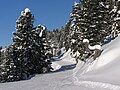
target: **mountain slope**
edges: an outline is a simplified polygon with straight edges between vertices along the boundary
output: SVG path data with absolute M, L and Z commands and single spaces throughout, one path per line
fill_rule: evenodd
M 59 70 L 55 71 L 52 73 L 37 75 L 31 79 L 29 80 L 16 82 L 6 83 L 0 84 L 0 90 L 120 90 L 120 52 L 120 36 L 108 44 L 103 46 L 103 51 L 100 57 L 94 61 L 93 62 L 84 64 L 84 63 L 79 61 L 78 65 L 75 68 L 75 62 L 73 58 L 68 55 L 70 55 L 70 51 L 66 52 L 63 56 L 63 57 L 56 59 L 57 60 L 52 63 L 56 63 L 55 66 L 55 67 L 59 66 Z M 92 60 L 90 57 L 89 61 Z

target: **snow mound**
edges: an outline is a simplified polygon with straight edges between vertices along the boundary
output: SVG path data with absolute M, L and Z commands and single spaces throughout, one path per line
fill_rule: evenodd
M 120 36 L 115 39 L 115 40 L 108 44 L 108 45 L 104 50 L 101 55 L 98 59 L 96 65 L 93 67 L 96 69 L 104 66 L 112 62 L 113 61 L 114 63 L 114 61 L 119 59 L 120 57 Z
M 100 68 L 104 68 L 104 66 L 106 66 L 112 63 L 113 62 L 115 62 L 115 60 L 119 60 L 120 56 L 119 50 L 120 52 L 120 46 L 119 48 L 120 44 L 120 41 L 119 43 L 120 39 L 120 36 L 117 38 L 106 46 L 107 45 L 103 46 L 104 49 L 100 56 L 95 60 L 94 60 L 91 58 L 90 58 L 87 60 L 88 62 L 84 64 L 81 64 L 76 66 L 77 70 L 75 70 L 79 72 L 77 73 L 81 73 L 84 74 L 93 70 L 100 69 Z M 95 46 L 95 48 L 103 49 L 102 48 L 101 46 Z M 81 71 L 80 65 L 82 65 L 82 69 Z
M 56 71 L 60 69 L 61 67 L 62 66 L 54 62 L 52 62 L 51 67 L 54 69 L 51 71 Z
M 120 90 L 120 77 L 119 79 L 120 73 L 119 74 L 120 70 L 120 59 L 119 61 L 120 57 L 120 36 L 117 37 L 117 38 L 108 44 L 102 47 L 103 49 L 104 47 L 104 49 L 100 57 L 95 60 L 94 60 L 91 58 L 88 59 L 89 62 L 88 62 L 84 64 L 81 65 L 83 66 L 77 65 L 77 67 L 75 69 L 75 73 L 73 77 L 74 77 L 74 84 L 78 86 L 80 86 L 80 88 L 83 86 L 89 88 L 91 88 L 90 90 L 92 90 L 92 87 L 96 90 Z

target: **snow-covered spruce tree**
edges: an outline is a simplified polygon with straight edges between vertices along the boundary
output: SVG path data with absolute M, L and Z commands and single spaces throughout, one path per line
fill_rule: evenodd
M 22 73 L 27 73 L 27 75 L 37 73 L 44 73 L 50 70 L 49 63 L 50 65 L 50 61 L 48 61 L 46 57 L 47 57 L 45 53 L 46 53 L 45 51 L 45 47 L 47 47 L 43 44 L 45 44 L 45 29 L 46 29 L 45 27 L 40 25 L 40 26 L 37 27 L 37 30 L 33 30 L 36 28 L 33 28 L 33 23 L 34 17 L 30 11 L 30 10 L 26 8 L 20 17 L 17 21 L 17 28 L 16 26 L 17 31 L 18 32 L 14 33 L 14 44 L 15 44 L 17 49 L 21 52 L 18 58 L 20 61 L 22 65 L 21 67 L 23 68 Z
M 112 28 L 111 34 L 113 39 L 118 36 L 118 35 L 120 32 L 120 1 L 118 0 L 113 0 L 113 8 L 110 13 L 111 17 L 111 30 Z
M 84 35 L 84 38 L 86 38 L 90 40 L 90 44 L 92 45 L 97 44 L 103 44 L 103 42 L 106 36 L 110 34 L 109 25 L 110 16 L 109 14 L 110 10 L 111 0 L 84 0 L 82 1 L 83 7 L 83 20 L 82 31 Z
M 49 44 L 48 45 L 48 41 L 46 37 L 47 30 L 46 32 L 46 27 L 42 25 L 38 25 L 38 28 L 37 26 L 36 31 L 39 32 L 40 30 L 39 37 L 36 38 L 36 42 L 34 43 L 38 44 L 36 45 L 40 47 L 36 48 L 34 53 L 36 53 L 36 55 L 38 54 L 40 55 L 36 56 L 37 58 L 33 58 L 36 60 L 36 59 L 40 60 L 38 66 L 36 67 L 37 69 L 37 73 L 44 73 L 50 71 L 50 69 L 52 69 L 50 65 L 51 65 L 50 58 L 51 60 L 52 55 L 51 48 Z M 40 50 L 37 50 L 38 49 Z M 39 52 L 36 52 L 37 51 Z
M 51 68 L 50 63 L 51 65 L 49 58 L 50 58 L 48 54 L 47 53 L 47 49 L 49 48 L 46 48 L 47 45 L 45 41 L 45 27 L 41 25 L 36 28 L 33 28 L 33 25 L 34 17 L 31 12 L 27 7 L 21 14 L 21 15 L 18 19 L 16 23 L 17 23 L 16 28 L 17 31 L 14 33 L 12 34 L 14 35 L 13 40 L 14 43 L 9 48 L 8 47 L 6 52 L 7 54 L 5 58 L 7 60 L 1 64 L 0 81 L 3 82 L 15 81 L 24 80 L 30 78 L 31 75 L 38 73 L 44 73 L 50 71 Z
M 75 57 L 77 61 L 77 59 L 79 59 L 83 61 L 84 61 L 84 58 L 89 56 L 85 53 L 85 49 L 83 44 L 82 41 L 84 39 L 83 32 L 82 33 L 81 29 L 83 26 L 82 25 L 83 19 L 83 15 L 82 4 L 80 3 L 76 3 L 76 1 L 73 7 L 73 10 L 71 14 L 71 18 L 69 19 L 71 19 L 70 32 L 70 39 L 71 43 L 69 44 L 72 46 L 70 46 L 72 53 L 71 55 Z
M 80 59 L 80 60 L 84 60 L 84 59 L 89 57 L 90 55 L 90 53 L 86 51 L 85 50 L 84 44 L 82 42 L 83 39 L 89 39 L 90 41 L 90 45 L 101 44 L 105 43 L 103 42 L 107 35 L 109 35 L 111 31 L 110 28 L 110 17 L 109 13 L 111 9 L 111 0 L 82 0 L 81 3 L 75 3 L 73 9 L 72 13 L 71 14 L 71 18 L 72 20 L 70 34 L 71 32 L 71 48 L 73 52 L 74 53 L 78 53 L 78 51 L 80 55 L 77 55 L 80 57 L 76 57 Z

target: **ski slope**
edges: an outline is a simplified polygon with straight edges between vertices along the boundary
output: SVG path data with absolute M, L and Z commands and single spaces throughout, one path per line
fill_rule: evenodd
M 70 55 L 70 51 L 66 52 L 61 58 L 56 58 L 57 60 L 53 62 L 53 64 L 54 72 L 46 74 L 37 75 L 32 78 L 32 79 L 24 81 L 15 82 L 5 83 L 1 83 L 0 86 L 0 90 L 120 90 L 120 36 L 114 40 L 109 43 L 110 44 L 105 45 L 102 47 L 103 51 L 100 57 L 98 58 L 94 61 L 90 63 L 84 63 L 79 61 L 75 68 L 75 60 Z M 92 57 L 88 59 L 89 62 L 92 61 Z

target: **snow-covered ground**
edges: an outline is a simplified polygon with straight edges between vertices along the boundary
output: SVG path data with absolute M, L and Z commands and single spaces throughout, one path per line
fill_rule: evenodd
M 70 51 L 66 52 L 61 58 L 56 58 L 56 62 L 55 60 L 52 65 L 54 69 L 54 72 L 45 74 L 37 75 L 31 79 L 30 80 L 15 82 L 5 83 L 1 83 L 0 86 L 0 90 L 120 90 L 120 36 L 108 44 L 103 46 L 103 51 L 100 57 L 98 58 L 94 61 L 90 63 L 84 63 L 79 61 L 79 62 L 75 68 L 75 60 L 70 55 Z M 88 61 L 92 61 L 91 57 Z

